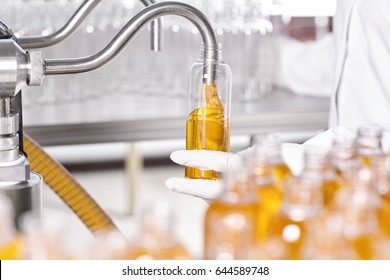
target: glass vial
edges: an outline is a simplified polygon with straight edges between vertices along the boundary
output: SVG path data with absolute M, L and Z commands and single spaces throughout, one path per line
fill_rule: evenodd
M 225 189 L 221 196 L 215 200 L 211 202 L 205 216 L 205 222 L 204 259 L 230 260 L 237 259 L 248 259 L 252 250 L 255 248 L 256 242 L 257 214 L 257 202 L 255 196 L 249 190 L 249 177 L 247 168 L 237 168 L 228 172 L 225 179 Z
M 371 165 L 372 161 L 375 161 L 376 158 L 382 154 L 382 148 L 381 144 L 382 136 L 382 128 L 376 125 L 370 125 L 368 126 L 364 126 L 359 128 L 357 137 L 358 151 L 361 161 L 366 165 Z
M 177 239 L 174 232 L 175 216 L 172 208 L 170 205 L 163 203 L 158 203 L 147 207 L 142 211 L 140 219 L 140 226 L 138 235 L 133 244 L 130 259 L 139 260 L 183 260 L 190 259 L 190 256 L 187 250 Z
M 202 45 L 201 57 L 191 67 L 189 83 L 188 106 L 189 116 L 188 116 L 186 132 L 186 150 L 199 150 L 203 149 L 208 150 L 222 151 L 226 152 L 230 150 L 230 130 L 231 82 L 232 76 L 230 68 L 222 59 L 221 54 L 221 46 L 217 49 L 210 49 L 210 47 Z M 220 177 L 217 172 L 210 170 L 202 170 L 195 168 L 186 167 L 185 174 L 186 178 L 201 179 L 219 179 Z M 206 58 L 204 53 L 212 51 L 218 54 L 215 59 Z M 214 73 L 215 79 L 210 79 L 210 73 Z

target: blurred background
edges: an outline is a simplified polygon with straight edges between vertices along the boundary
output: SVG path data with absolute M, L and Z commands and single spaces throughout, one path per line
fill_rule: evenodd
M 86 74 L 47 77 L 42 87 L 25 89 L 23 100 L 25 130 L 55 158 L 64 164 L 129 237 L 136 231 L 136 219 L 144 208 L 163 201 L 174 206 L 176 221 L 174 229 L 178 238 L 188 249 L 194 258 L 202 257 L 203 217 L 207 204 L 202 200 L 170 192 L 165 186 L 165 179 L 184 176 L 184 168 L 172 164 L 168 156 L 172 151 L 185 148 L 185 124 L 187 116 L 187 83 L 190 66 L 199 56 L 201 39 L 195 27 L 182 18 L 167 16 L 164 20 L 162 52 L 150 51 L 150 32 L 145 28 L 114 61 L 102 69 Z M 303 42 L 318 44 L 332 32 L 332 19 L 336 9 L 336 0 L 193 0 L 183 2 L 196 6 L 209 17 L 223 46 L 223 58 L 231 67 L 233 75 L 232 110 L 232 152 L 248 147 L 252 135 L 267 132 L 280 132 L 285 141 L 300 143 L 327 127 L 330 90 L 319 83 L 308 87 L 290 83 L 289 78 L 307 75 L 299 71 L 301 64 L 306 62 L 299 56 L 303 50 L 293 51 Z M 62 43 L 42 50 L 44 58 L 61 58 L 86 56 L 101 50 L 130 18 L 143 8 L 140 1 L 132 0 L 102 1 L 73 36 Z M 0 20 L 10 27 L 18 37 L 51 33 L 62 26 L 83 1 L 79 0 L 1 0 Z M 73 215 L 49 188 L 44 188 L 45 212 L 56 210 Z M 313 81 L 328 79 L 330 70 L 317 56 L 312 63 L 316 66 Z M 88 232 L 75 216 L 69 222 L 72 228 L 87 236 Z

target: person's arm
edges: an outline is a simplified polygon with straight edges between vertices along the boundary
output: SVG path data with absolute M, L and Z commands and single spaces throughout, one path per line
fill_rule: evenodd
M 335 50 L 335 44 L 333 34 L 329 33 L 317 41 L 303 42 L 287 37 L 280 37 L 275 40 L 276 48 L 275 82 L 276 87 L 286 89 L 300 95 L 320 96 L 327 97 L 331 95 L 333 86 L 334 76 Z

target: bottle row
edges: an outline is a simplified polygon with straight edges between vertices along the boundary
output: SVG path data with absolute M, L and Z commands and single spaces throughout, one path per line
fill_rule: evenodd
M 80 232 L 65 214 L 54 210 L 50 211 L 43 215 L 32 212 L 24 213 L 19 220 L 17 229 L 14 223 L 11 201 L 6 197 L 0 196 L 0 260 L 15 260 L 19 259 L 30 260 L 78 260 L 82 259 L 99 260 L 117 259 L 152 260 L 190 259 L 190 255 L 185 247 L 177 241 L 173 232 L 174 219 L 172 209 L 166 204 L 157 204 L 144 210 L 137 224 L 130 242 L 126 236 L 118 231 L 101 232 L 90 235 L 86 235 Z
M 274 136 L 257 136 L 252 155 L 244 157 L 240 167 L 227 173 L 225 183 L 226 189 L 220 198 L 211 203 L 205 218 L 205 259 L 389 259 L 390 231 L 390 155 L 383 153 L 381 148 L 382 132 L 381 128 L 374 126 L 360 128 L 357 137 L 335 137 L 331 151 L 323 150 L 318 147 L 308 147 L 304 154 L 304 167 L 300 176 L 294 176 L 283 160 L 281 153 L 281 145 Z
M 357 137 L 336 137 L 330 151 L 315 147 L 309 147 L 305 150 L 303 171 L 298 175 L 293 174 L 283 160 L 280 141 L 275 135 L 257 136 L 254 147 L 242 159 L 240 166 L 228 171 L 224 176 L 225 188 L 221 195 L 210 203 L 204 218 L 204 259 L 390 259 L 390 209 L 390 155 L 383 152 L 381 147 L 382 131 L 379 127 L 361 127 Z M 139 228 L 129 241 L 119 232 L 102 233 L 80 252 L 83 246 L 77 245 L 78 236 L 65 234 L 62 217 L 42 220 L 32 213 L 25 215 L 20 224 L 21 231 L 16 230 L 13 223 L 11 203 L 4 198 L 0 199 L 0 259 L 188 259 L 192 258 L 186 249 L 175 237 L 172 212 L 165 206 L 159 205 L 144 211 L 138 223 Z

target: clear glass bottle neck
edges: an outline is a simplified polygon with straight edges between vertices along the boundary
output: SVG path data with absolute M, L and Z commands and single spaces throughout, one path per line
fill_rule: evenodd
M 219 198 L 219 200 L 225 202 L 233 204 L 253 202 L 255 198 L 254 197 L 251 188 L 249 170 L 248 166 L 241 166 L 229 170 L 225 174 L 224 183 L 225 187 L 223 192 Z
M 323 208 L 323 204 L 322 181 L 314 178 L 310 179 L 301 177 L 294 179 L 290 180 L 286 186 L 282 212 L 290 218 L 295 221 L 302 221 L 309 218 L 317 216 L 322 212 Z
M 149 240 L 155 240 L 152 242 L 172 242 L 175 238 L 173 233 L 174 223 L 175 221 L 173 211 L 170 205 L 163 203 L 158 203 L 145 209 L 141 215 L 141 224 L 140 233 L 142 239 Z
M 281 143 L 281 139 L 275 134 L 271 134 L 267 135 L 258 135 L 253 139 L 254 145 L 254 161 L 264 163 L 271 165 L 279 164 L 284 162 L 282 155 Z
M 378 126 L 368 126 L 364 127 L 361 127 L 358 131 L 357 143 L 358 149 L 358 154 L 361 156 L 377 156 L 381 154 L 382 152 L 381 139 L 382 141 L 382 128 Z
M 377 180 L 377 188 L 379 192 L 380 195 L 385 196 L 383 195 L 390 196 L 390 154 L 385 154 L 376 161 L 374 162 L 374 166 L 372 167 L 376 170 Z
M 304 161 L 304 165 L 303 176 L 305 176 L 308 174 L 316 174 L 320 175 L 322 172 L 325 177 L 325 174 L 330 167 L 330 159 L 328 153 L 324 151 L 316 152 L 313 151 L 315 150 L 312 150 L 305 153 Z

